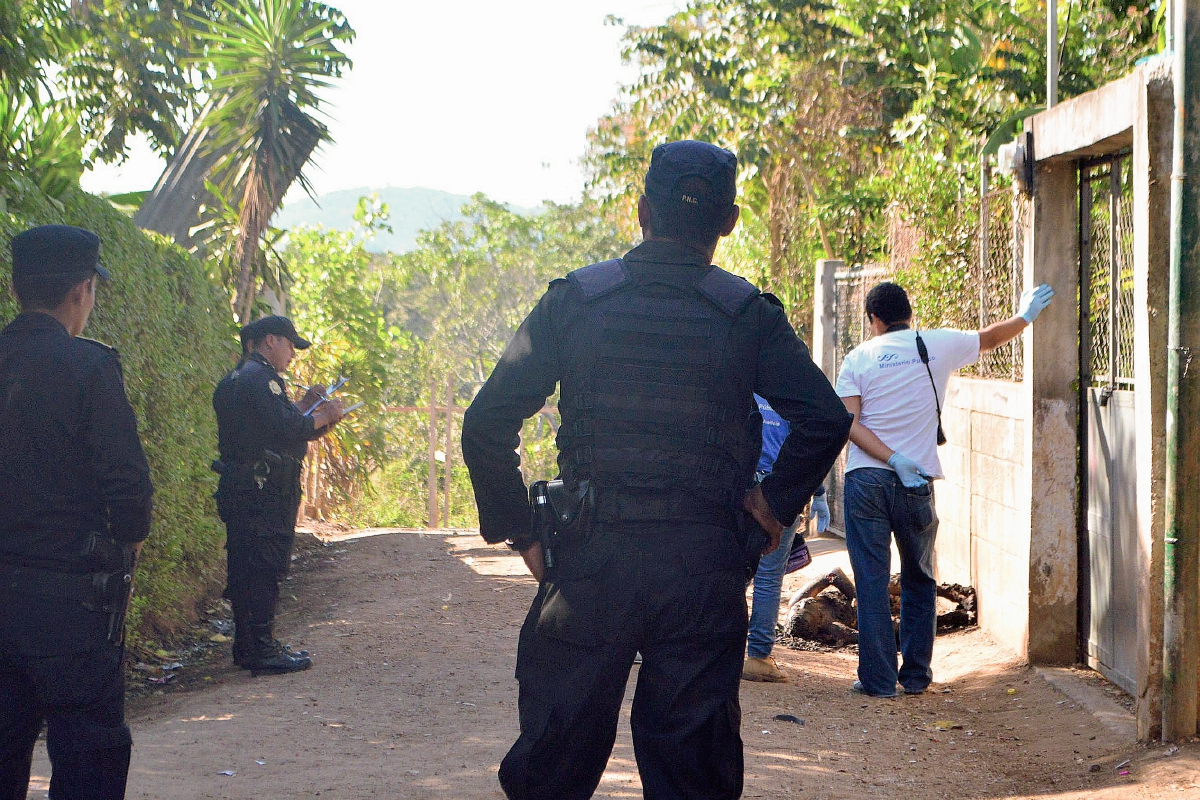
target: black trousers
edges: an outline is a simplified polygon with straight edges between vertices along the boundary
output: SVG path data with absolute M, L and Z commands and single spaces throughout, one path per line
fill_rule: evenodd
M 44 656 L 19 656 L 16 646 L 0 648 L 0 800 L 26 800 L 33 750 L 43 723 L 47 724 L 47 747 L 52 766 L 50 797 L 54 800 L 118 800 L 124 797 L 131 750 L 131 735 L 124 719 L 124 683 L 121 648 L 109 645 L 98 649 L 64 655 Z
M 744 574 L 740 556 L 731 533 L 709 529 L 702 531 L 600 531 L 581 547 L 561 551 L 557 566 L 542 584 L 523 625 L 518 650 L 520 736 L 500 765 L 500 785 L 512 800 L 573 800 L 592 797 L 613 749 L 621 704 L 635 653 L 642 654 L 631 719 L 635 753 L 646 800 L 725 800 L 741 797 L 743 762 L 738 693 L 747 628 Z
M 282 497 L 248 492 L 232 501 L 218 504 L 227 532 L 227 581 L 226 596 L 233 606 L 236 617 L 244 614 L 252 624 L 269 624 L 273 621 L 280 583 L 288 574 L 295 535 L 295 526 L 300 494 Z

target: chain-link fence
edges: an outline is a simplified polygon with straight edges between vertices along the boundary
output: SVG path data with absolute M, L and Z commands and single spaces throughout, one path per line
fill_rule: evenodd
M 1081 218 L 1087 221 L 1081 230 L 1081 259 L 1087 281 L 1082 288 L 1088 314 L 1088 323 L 1084 331 L 1091 385 L 1132 389 L 1134 380 L 1134 249 L 1131 165 L 1128 155 L 1100 159 L 1081 165 L 1080 184 Z
M 996 189 L 986 194 L 982 206 L 982 217 L 987 223 L 980 226 L 977 257 L 972 265 L 972 276 L 977 288 L 977 296 L 964 297 L 964 329 L 980 328 L 1015 315 L 1023 285 L 1025 241 L 1030 225 L 1032 204 L 1025 196 L 1007 189 Z M 978 377 L 1014 381 L 1023 380 L 1023 345 L 1020 336 L 1004 345 L 984 354 L 974 366 L 964 369 L 963 373 Z

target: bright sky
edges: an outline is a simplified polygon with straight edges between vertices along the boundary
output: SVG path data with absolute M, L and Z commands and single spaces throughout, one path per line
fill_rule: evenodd
M 610 13 L 630 24 L 656 24 L 685 6 L 685 0 L 438 0 L 423 2 L 382 0 L 332 0 L 347 16 L 358 35 L 348 50 L 355 67 L 330 95 L 330 125 L 336 142 L 320 153 L 308 174 L 318 193 L 358 187 L 417 186 L 464 194 L 482 191 L 496 200 L 532 206 L 546 199 L 564 202 L 578 199 L 585 178 L 579 162 L 585 150 L 586 132 L 609 108 L 621 85 L 636 77 L 633 68 L 622 65 L 619 52 L 622 27 L 604 24 Z M 116 193 L 152 188 L 163 166 L 141 141 L 122 167 L 101 166 L 82 178 L 85 190 Z

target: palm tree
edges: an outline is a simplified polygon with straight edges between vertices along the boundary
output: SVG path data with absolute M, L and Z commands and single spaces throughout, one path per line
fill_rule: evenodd
M 336 43 L 352 40 L 354 33 L 339 10 L 313 0 L 215 0 L 211 17 L 195 17 L 205 52 L 195 60 L 211 67 L 210 100 L 138 215 L 138 224 L 173 235 L 179 242 L 189 244 L 203 208 L 219 208 L 225 201 L 238 209 L 238 223 L 232 227 L 232 271 L 235 276 L 233 307 L 239 320 L 247 319 L 253 306 L 263 257 L 259 245 L 268 223 L 293 181 L 310 190 L 302 170 L 319 144 L 332 140 L 327 127 L 317 116 L 322 102 L 317 93 L 351 66 Z M 213 187 L 222 197 L 211 197 Z

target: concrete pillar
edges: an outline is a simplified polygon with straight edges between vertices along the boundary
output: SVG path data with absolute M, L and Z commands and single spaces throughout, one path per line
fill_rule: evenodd
M 1025 287 L 1048 283 L 1056 290 L 1055 300 L 1023 334 L 1025 379 L 1023 385 L 1027 425 L 1024 460 L 1031 487 L 1028 519 L 1030 527 L 1028 633 L 1027 657 L 1032 663 L 1069 664 L 1077 660 L 1078 519 L 1077 515 L 1078 347 L 1079 325 L 1078 298 L 1079 278 L 1077 167 L 1072 160 L 1043 161 L 1036 165 L 1031 232 L 1027 239 L 1024 275 Z
M 1194 360 L 1200 353 L 1200 227 L 1200 119 L 1193 113 L 1200 95 L 1200 0 L 1179 0 L 1174 4 L 1176 45 L 1173 95 L 1185 111 L 1175 132 L 1172 182 L 1178 206 L 1171 209 L 1179 227 L 1178 274 L 1179 305 L 1171 313 L 1177 313 L 1178 329 L 1169 333 L 1167 346 L 1179 346 L 1174 355 L 1178 360 L 1177 413 L 1169 423 L 1177 428 L 1173 442 L 1168 440 L 1168 448 L 1174 447 L 1176 463 L 1174 497 L 1174 525 L 1168 515 L 1164 555 L 1164 647 L 1163 738 L 1182 740 L 1197 735 L 1200 686 L 1200 526 L 1200 471 L 1195 454 L 1200 453 L 1200 375 Z
M 1172 146 L 1172 86 L 1166 61 L 1148 68 L 1139 93 L 1133 129 L 1132 165 L 1134 228 L 1136 435 L 1138 534 L 1138 618 L 1136 715 L 1139 741 L 1159 739 L 1162 730 L 1163 652 L 1163 542 L 1165 534 L 1164 497 L 1166 394 L 1166 348 L 1169 293 L 1170 181 Z
M 837 337 L 836 322 L 836 288 L 835 273 L 844 268 L 844 261 L 835 259 L 821 259 L 816 262 L 815 273 L 812 346 L 812 355 L 814 362 L 825 374 L 831 382 L 835 380 Z

